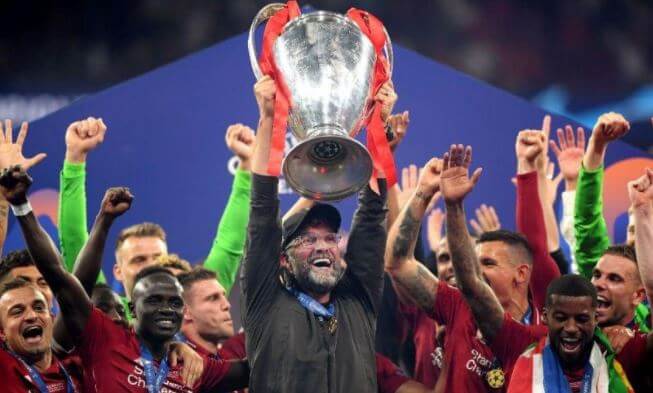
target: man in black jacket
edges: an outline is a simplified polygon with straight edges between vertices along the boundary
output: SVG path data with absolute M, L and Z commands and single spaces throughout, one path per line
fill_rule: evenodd
M 354 217 L 344 261 L 338 249 L 340 215 L 333 206 L 318 203 L 309 209 L 301 210 L 286 219 L 282 228 L 279 221 L 278 179 L 267 174 L 274 107 L 275 85 L 272 79 L 264 77 L 254 86 L 260 114 L 253 164 L 251 210 L 242 282 L 245 310 L 244 321 L 247 337 L 247 353 L 251 368 L 250 389 L 251 393 L 268 392 L 377 392 L 374 342 L 376 317 L 383 286 L 383 260 L 386 237 L 385 180 L 379 181 L 380 196 L 369 188 L 360 193 L 358 209 Z

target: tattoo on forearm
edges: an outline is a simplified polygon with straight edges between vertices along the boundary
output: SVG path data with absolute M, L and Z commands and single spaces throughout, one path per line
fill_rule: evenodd
M 413 248 L 419 233 L 420 221 L 413 216 L 410 207 L 408 207 L 400 225 L 398 233 L 392 249 L 393 257 L 397 258 L 407 257 Z
M 432 197 L 427 195 L 421 191 L 418 190 L 415 194 L 415 196 L 427 202 L 429 202 L 431 198 Z
M 417 269 L 412 277 L 407 277 L 397 282 L 402 288 L 422 310 L 429 312 L 433 310 L 435 302 L 435 296 L 437 289 L 437 281 L 423 265 L 418 264 Z

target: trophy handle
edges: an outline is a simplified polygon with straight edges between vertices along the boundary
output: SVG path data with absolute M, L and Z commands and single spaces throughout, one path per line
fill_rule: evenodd
M 389 66 L 389 70 L 388 70 L 390 80 L 392 77 L 393 65 L 394 59 L 392 43 L 389 35 L 385 27 L 385 25 L 383 28 L 386 39 L 386 41 L 384 47 L 385 54 L 388 61 Z
M 249 29 L 248 46 L 249 56 L 252 70 L 257 80 L 261 79 L 263 75 L 259 65 L 256 50 L 255 35 L 257 27 L 268 19 L 281 9 L 285 7 L 285 4 L 281 3 L 271 3 L 262 8 L 256 15 Z

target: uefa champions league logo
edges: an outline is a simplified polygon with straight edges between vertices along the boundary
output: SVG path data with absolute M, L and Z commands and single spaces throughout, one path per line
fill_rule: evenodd
M 288 154 L 288 153 L 298 142 L 296 138 L 293 134 L 288 132 L 286 135 L 286 143 L 284 152 L 284 156 Z M 287 184 L 282 175 L 279 180 L 279 194 L 292 194 L 295 192 Z M 238 157 L 232 156 L 228 161 L 227 166 L 230 173 L 234 175 L 239 162 Z

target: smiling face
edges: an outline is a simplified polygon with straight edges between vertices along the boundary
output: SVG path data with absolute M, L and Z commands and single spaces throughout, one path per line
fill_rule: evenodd
M 32 359 L 38 359 L 51 349 L 52 337 L 52 331 L 53 321 L 44 295 L 38 290 L 30 285 L 10 290 L 0 296 L 0 324 L 6 343 L 11 350 L 22 356 Z
M 624 257 L 610 254 L 605 254 L 598 262 L 593 272 L 591 281 L 597 291 L 598 299 L 597 315 L 600 326 L 627 325 L 634 317 L 635 308 L 644 298 L 644 289 L 639 277 L 638 268 L 634 262 Z
M 135 316 L 134 325 L 136 331 L 140 336 L 163 341 L 171 339 L 179 330 L 182 322 L 184 302 L 182 296 L 183 291 L 176 278 L 164 273 L 155 273 L 142 278 L 135 286 L 132 295 L 132 311 Z
M 454 273 L 452 261 L 447 239 L 446 237 L 441 240 L 436 253 L 436 260 L 437 276 L 448 284 L 452 286 L 457 286 L 455 274 Z
M 565 370 L 576 370 L 584 366 L 592 347 L 594 331 L 597 324 L 595 308 L 592 304 L 592 298 L 588 296 L 573 296 L 553 295 L 542 316 L 543 322 L 547 325 L 549 332 L 549 337 L 552 347 L 559 357 Z
M 311 293 L 323 295 L 330 292 L 337 284 L 344 274 L 346 265 L 340 255 L 338 247 L 338 237 L 327 224 L 318 224 L 306 227 L 297 237 L 290 242 L 282 258 L 281 265 L 288 270 L 300 287 Z

